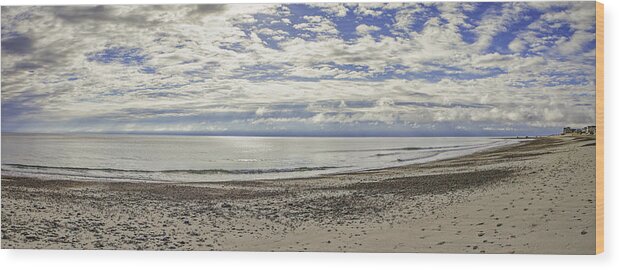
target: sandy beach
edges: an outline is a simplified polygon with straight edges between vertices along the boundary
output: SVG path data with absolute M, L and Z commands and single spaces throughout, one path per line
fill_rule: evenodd
M 407 166 L 305 179 L 181 184 L 76 181 L 2 177 L 1 247 L 5 249 L 115 249 L 281 251 L 390 252 L 507 253 L 595 254 L 595 140 L 582 137 L 546 137 L 452 159 Z

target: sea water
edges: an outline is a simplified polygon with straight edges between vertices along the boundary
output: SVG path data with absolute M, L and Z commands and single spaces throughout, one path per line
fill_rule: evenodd
M 2 175 L 33 177 L 49 179 L 124 181 L 191 182 L 293 178 L 308 177 L 398 166 L 456 157 L 495 147 L 517 142 L 503 138 L 475 137 L 275 137 L 189 136 L 74 134 L 7 134 L 2 134 Z

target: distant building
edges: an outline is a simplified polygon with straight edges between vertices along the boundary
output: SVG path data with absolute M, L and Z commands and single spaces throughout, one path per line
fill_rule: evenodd
M 596 133 L 596 126 L 588 126 L 581 129 L 579 128 L 575 128 L 567 127 L 563 128 L 562 136 L 563 135 L 595 135 Z
M 583 133 L 589 135 L 595 135 L 596 133 L 596 126 L 588 126 L 584 128 L 583 129 Z

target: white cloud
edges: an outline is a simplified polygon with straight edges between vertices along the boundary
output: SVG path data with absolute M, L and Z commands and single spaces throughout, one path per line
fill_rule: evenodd
M 560 39 L 557 43 L 557 45 L 559 52 L 565 55 L 568 55 L 576 53 L 584 49 L 585 45 L 595 40 L 595 33 L 591 33 L 583 31 L 577 31 L 568 39 Z
M 329 14 L 333 14 L 335 16 L 339 17 L 343 17 L 347 15 L 348 9 L 345 5 L 346 4 L 330 3 L 315 3 L 314 5 L 321 8 L 322 9 Z
M 372 32 L 374 32 L 380 30 L 380 27 L 374 26 L 369 26 L 365 24 L 361 24 L 356 27 L 356 32 L 361 35 L 366 35 Z
M 508 48 L 513 52 L 520 52 L 527 48 L 526 45 L 526 44 L 522 39 L 516 38 L 514 40 L 509 43 Z
M 383 12 L 379 9 L 375 9 L 376 5 L 369 4 L 359 4 L 355 10 L 356 15 L 377 17 L 383 14 Z
M 328 19 L 321 16 L 304 16 L 306 23 L 303 23 L 292 25 L 296 29 L 309 31 L 325 35 L 330 35 L 337 34 L 338 32 L 333 23 Z

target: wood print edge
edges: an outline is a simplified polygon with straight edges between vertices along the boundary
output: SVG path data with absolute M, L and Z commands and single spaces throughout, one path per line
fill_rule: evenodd
M 604 26 L 604 6 L 601 2 L 596 2 L 596 127 L 596 214 L 596 254 L 601 254 L 604 250 L 604 113 Z

